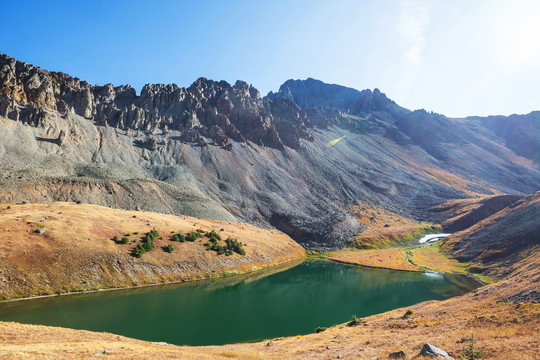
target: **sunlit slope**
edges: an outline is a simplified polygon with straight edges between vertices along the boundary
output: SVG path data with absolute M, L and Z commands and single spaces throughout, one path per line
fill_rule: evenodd
M 146 212 L 118 210 L 92 205 L 65 203 L 31 203 L 27 204 L 4 204 L 0 208 L 0 298 L 4 299 L 63 292 L 139 285 L 205 277 L 219 276 L 224 274 L 248 271 L 304 256 L 305 250 L 286 235 L 276 230 L 264 230 L 248 224 L 203 219 Z M 221 245 L 225 245 L 224 240 L 229 237 L 236 239 L 244 245 L 245 256 L 234 252 L 229 256 L 206 250 L 204 244 L 209 239 L 201 238 L 193 242 L 170 241 L 171 237 L 177 233 L 185 234 L 198 230 L 208 232 L 214 230 L 223 238 Z M 143 236 L 152 229 L 156 229 L 162 238 L 155 239 L 155 248 L 138 259 L 130 254 Z M 171 245 L 175 248 L 171 254 L 163 250 L 164 245 Z M 123 237 L 129 238 L 128 244 L 120 244 Z M 112 240 L 117 235 L 119 242 Z
M 462 231 L 457 232 L 445 240 L 445 247 L 455 253 L 456 258 L 462 261 L 471 261 L 477 263 L 476 272 L 494 275 L 504 275 L 511 271 L 513 265 L 531 254 L 537 254 L 540 243 L 540 192 L 536 192 L 517 201 L 470 227 Z

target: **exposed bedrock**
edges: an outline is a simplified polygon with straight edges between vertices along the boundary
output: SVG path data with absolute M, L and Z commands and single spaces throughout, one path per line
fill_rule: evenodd
M 451 199 L 502 192 L 522 195 L 540 189 L 540 170 L 535 158 L 517 145 L 515 137 L 503 132 L 504 118 L 484 122 L 484 118 L 453 119 L 421 110 L 412 112 L 399 106 L 379 91 L 359 91 L 310 79 L 287 81 L 278 92 L 263 98 L 254 87 L 242 81 L 231 84 L 201 78 L 185 89 L 176 85 L 146 84 L 138 95 L 132 86 L 94 85 L 62 73 L 50 72 L 1 54 L 0 68 L 0 201 L 78 201 L 122 208 L 147 210 L 227 220 L 239 220 L 282 230 L 306 246 L 324 249 L 342 246 L 346 239 L 358 233 L 363 227 L 347 213 L 348 205 L 364 202 L 419 220 L 443 221 L 428 209 Z M 517 118 L 530 132 L 526 141 L 534 141 L 537 115 L 533 113 Z

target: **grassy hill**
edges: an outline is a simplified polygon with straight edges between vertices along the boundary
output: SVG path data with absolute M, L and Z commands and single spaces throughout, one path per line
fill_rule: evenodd
M 146 212 L 119 210 L 93 205 L 66 203 L 29 203 L 25 204 L 1 204 L 0 212 L 0 299 L 7 299 L 39 295 L 117 287 L 123 287 L 217 276 L 254 270 L 303 256 L 305 252 L 303 248 L 286 235 L 276 230 L 265 230 L 247 224 Z M 243 246 L 246 255 L 235 253 L 218 255 L 216 251 L 207 251 L 205 244 L 209 237 L 202 237 L 193 242 L 182 242 L 169 240 L 177 233 L 185 234 L 199 230 L 206 232 L 214 231 L 221 236 L 220 246 L 225 246 L 224 240 L 229 237 L 237 239 Z M 146 233 L 154 229 L 161 235 L 154 242 L 155 248 L 140 258 L 133 257 L 132 253 Z M 174 248 L 172 253 L 164 251 L 163 247 L 171 244 Z M 125 236 L 129 244 L 120 243 Z M 112 240 L 115 236 L 119 238 L 117 242 Z

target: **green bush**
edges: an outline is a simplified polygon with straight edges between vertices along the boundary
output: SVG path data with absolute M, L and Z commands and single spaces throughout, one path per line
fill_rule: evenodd
M 403 316 L 403 317 L 407 317 L 413 314 L 414 313 L 413 311 L 409 309 L 410 310 L 407 310 Z
M 185 236 L 183 234 L 179 233 L 172 235 L 171 241 L 185 242 L 186 240 Z
M 155 245 L 154 244 L 155 239 L 159 236 L 159 233 L 154 229 L 149 232 L 146 235 L 142 240 L 142 245 L 146 252 L 148 252 L 154 249 Z
M 163 250 L 169 253 L 171 253 L 175 250 L 174 249 L 173 245 L 170 244 L 168 245 L 163 246 Z
M 356 315 L 353 315 L 351 320 L 347 323 L 347 326 L 351 327 L 362 323 L 362 321 L 361 319 L 356 317 Z
M 115 236 L 111 239 L 114 241 L 118 243 L 119 241 L 119 240 L 118 236 Z
M 317 327 L 315 330 L 316 333 L 319 333 L 324 331 L 327 330 L 327 327 Z
M 141 258 L 142 256 L 146 251 L 146 250 L 143 244 L 141 243 L 139 243 L 134 249 L 132 253 L 132 255 L 138 258 Z
M 214 230 L 211 231 L 206 233 L 206 236 L 211 239 L 215 239 L 219 241 L 222 240 L 221 236 Z
M 128 244 L 130 241 L 131 240 L 127 237 L 122 237 L 122 244 Z
M 200 234 L 204 234 L 206 232 L 204 230 L 199 228 L 199 229 L 196 230 L 196 232 Z
M 235 239 L 230 237 L 225 240 L 227 247 L 227 249 L 235 252 L 241 255 L 245 255 L 245 250 L 243 249 L 243 245 Z
M 218 255 L 224 254 L 227 256 L 232 256 L 234 251 L 241 255 L 245 255 L 245 251 L 243 248 L 242 244 L 233 238 L 227 238 L 225 241 L 226 245 L 219 245 L 217 237 L 211 237 L 207 243 L 203 244 L 206 246 L 206 250 L 211 250 L 216 251 Z
M 186 242 L 187 241 L 193 242 L 202 236 L 200 233 L 196 232 L 189 232 L 185 238 Z
M 160 235 L 158 231 L 154 229 L 151 230 L 151 231 L 146 234 L 147 239 L 149 237 L 151 237 L 154 241 L 155 239 L 160 237 Z

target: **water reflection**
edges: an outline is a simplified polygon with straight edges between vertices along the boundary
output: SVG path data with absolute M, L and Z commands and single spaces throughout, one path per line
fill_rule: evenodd
M 110 332 L 146 340 L 195 345 L 219 344 L 258 340 L 274 337 L 310 333 L 318 326 L 328 326 L 347 321 L 354 314 L 361 317 L 433 299 L 439 300 L 464 293 L 478 286 L 475 281 L 464 276 L 414 273 L 369 269 L 324 261 L 307 261 L 300 264 L 288 264 L 283 267 L 237 277 L 129 290 L 52 298 L 13 303 L 0 304 L 0 320 L 51 325 Z

